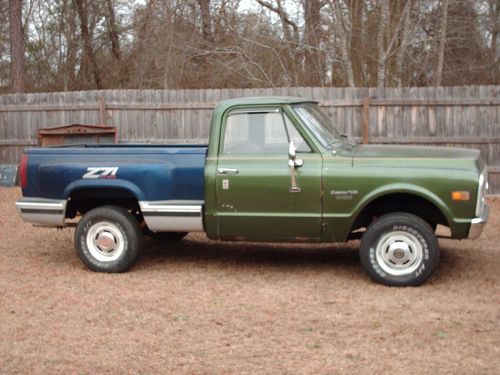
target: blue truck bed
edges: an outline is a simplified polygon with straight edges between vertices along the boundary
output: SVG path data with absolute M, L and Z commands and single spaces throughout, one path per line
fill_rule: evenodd
M 23 198 L 17 206 L 22 217 L 36 223 L 52 225 L 57 224 L 63 225 L 67 206 L 73 197 L 83 191 L 88 198 L 93 190 L 104 190 L 132 195 L 139 203 L 146 221 L 151 230 L 160 230 L 173 222 L 178 224 L 168 230 L 202 230 L 201 212 L 204 198 L 204 170 L 207 145 L 81 145 L 26 149 L 25 161 L 21 168 L 27 168 L 24 174 L 21 169 L 21 180 L 23 192 Z M 176 221 L 168 220 L 167 216 L 182 218 Z M 28 177 L 23 182 L 23 175 Z M 192 220 L 196 216 L 196 223 Z

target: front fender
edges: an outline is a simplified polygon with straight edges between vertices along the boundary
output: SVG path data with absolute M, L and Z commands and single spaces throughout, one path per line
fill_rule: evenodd
M 453 214 L 450 209 L 440 196 L 429 190 L 421 186 L 409 183 L 394 183 L 377 187 L 367 193 L 349 210 L 341 212 L 323 212 L 323 218 L 324 232 L 323 239 L 326 241 L 345 241 L 348 237 L 351 230 L 356 220 L 364 209 L 371 203 L 380 198 L 393 194 L 410 194 L 426 200 L 435 206 L 444 216 L 450 225 L 454 224 L 453 218 Z M 400 209 L 404 212 L 404 206 Z
M 449 224 L 453 221 L 453 215 L 447 204 L 437 195 L 433 192 L 421 186 L 407 183 L 393 183 L 395 184 L 384 185 L 373 190 L 364 196 L 355 207 L 352 213 L 352 220 L 351 225 L 365 207 L 377 199 L 387 195 L 401 193 L 414 195 L 427 200 L 438 208 L 446 218 Z

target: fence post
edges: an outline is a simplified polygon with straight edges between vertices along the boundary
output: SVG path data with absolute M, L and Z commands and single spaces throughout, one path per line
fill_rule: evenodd
M 363 100 L 362 124 L 362 143 L 365 144 L 369 143 L 369 133 L 370 121 L 369 117 L 370 99 L 369 97 L 365 97 Z

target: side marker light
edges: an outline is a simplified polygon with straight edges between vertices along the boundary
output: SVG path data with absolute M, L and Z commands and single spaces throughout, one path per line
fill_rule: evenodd
M 452 191 L 451 194 L 451 199 L 454 201 L 466 201 L 470 200 L 470 193 L 467 191 Z

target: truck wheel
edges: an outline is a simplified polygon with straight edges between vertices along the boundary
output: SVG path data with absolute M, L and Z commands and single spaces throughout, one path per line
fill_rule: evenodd
M 78 255 L 85 265 L 93 271 L 114 273 L 126 271 L 135 263 L 141 253 L 143 237 L 137 221 L 130 213 L 121 207 L 111 206 L 103 206 L 91 210 L 84 215 L 77 225 L 75 233 L 75 246 Z
M 382 284 L 392 286 L 415 286 L 421 284 L 432 274 L 439 262 L 439 250 L 436 236 L 429 224 L 417 216 L 406 213 L 391 213 L 383 216 L 368 227 L 361 240 L 360 253 L 360 260 L 365 270 L 373 280 Z

